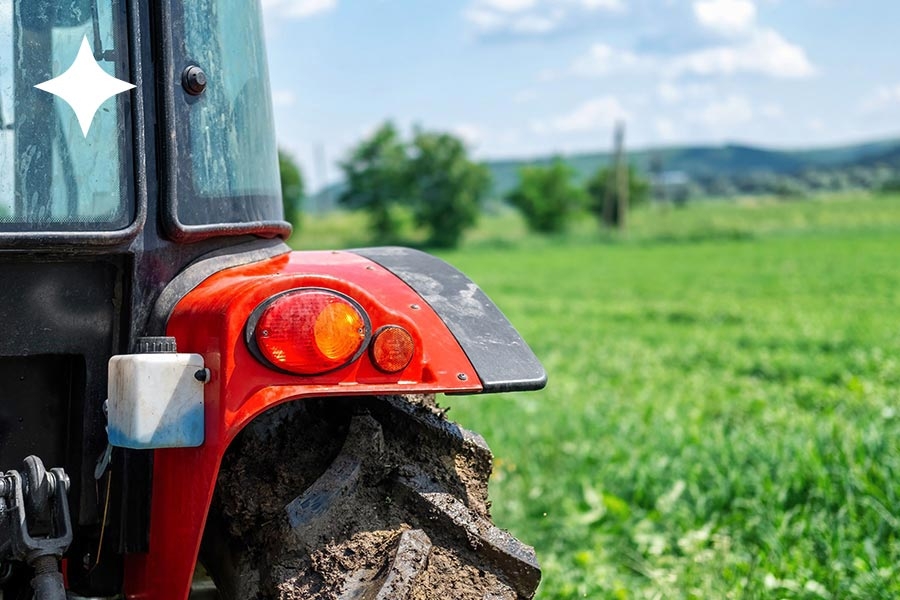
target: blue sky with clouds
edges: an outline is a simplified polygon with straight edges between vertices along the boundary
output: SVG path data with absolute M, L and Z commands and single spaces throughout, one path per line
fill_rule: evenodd
M 337 178 L 336 160 L 386 118 L 402 125 L 454 131 L 464 137 L 479 158 L 521 157 L 608 149 L 615 120 L 626 120 L 631 147 L 689 143 L 743 142 L 773 146 L 808 147 L 900 135 L 900 1 L 888 0 L 263 0 L 279 141 L 300 160 L 314 189 L 324 176 Z

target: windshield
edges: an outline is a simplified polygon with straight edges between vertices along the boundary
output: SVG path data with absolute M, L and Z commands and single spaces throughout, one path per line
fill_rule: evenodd
M 0 231 L 96 231 L 122 229 L 132 221 L 134 211 L 123 182 L 128 134 L 125 117 L 128 113 L 129 94 L 122 93 L 105 100 L 93 116 L 87 131 L 70 103 L 58 95 L 35 87 L 69 72 L 84 45 L 84 58 L 93 58 L 104 72 L 120 79 L 127 79 L 127 50 L 121 25 L 124 11 L 118 0 L 0 0 Z

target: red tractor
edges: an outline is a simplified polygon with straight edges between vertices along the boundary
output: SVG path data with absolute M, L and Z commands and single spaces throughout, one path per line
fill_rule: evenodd
M 533 551 L 491 523 L 486 492 L 492 457 L 482 438 L 445 420 L 433 394 L 470 394 L 539 389 L 546 373 L 511 325 L 479 288 L 458 270 L 424 253 L 399 247 L 334 252 L 293 252 L 283 241 L 292 231 L 283 216 L 259 3 L 255 0 L 0 0 L 0 310 L 5 328 L 0 343 L 0 481 L 0 599 L 14 599 L 357 598 L 531 598 L 541 577 Z

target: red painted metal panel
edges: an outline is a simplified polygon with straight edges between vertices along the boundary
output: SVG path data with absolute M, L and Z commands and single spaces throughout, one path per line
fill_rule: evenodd
M 449 392 L 478 393 L 481 389 L 479 378 L 457 342 L 434 311 L 404 282 L 377 264 L 354 254 L 338 252 L 293 253 L 255 264 L 222 271 L 206 280 L 178 303 L 169 321 L 167 334 L 176 337 L 179 351 L 202 354 L 212 375 L 205 391 L 205 443 L 200 448 L 155 450 L 149 553 L 126 557 L 126 597 L 135 600 L 186 600 L 221 459 L 231 441 L 257 414 L 288 400 L 316 397 L 404 393 Z M 411 364 L 398 373 L 386 374 L 375 368 L 366 352 L 356 362 L 326 374 L 306 377 L 281 373 L 261 363 L 248 351 L 243 336 L 248 315 L 261 303 L 277 293 L 301 287 L 318 287 L 336 290 L 354 299 L 366 310 L 374 330 L 386 325 L 401 325 L 413 335 L 417 348 Z

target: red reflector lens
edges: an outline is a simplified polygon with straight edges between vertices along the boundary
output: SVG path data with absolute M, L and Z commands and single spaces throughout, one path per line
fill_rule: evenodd
M 415 349 L 415 345 L 412 335 L 404 329 L 398 326 L 385 326 L 376 333 L 371 348 L 371 357 L 374 364 L 381 370 L 388 373 L 396 373 L 407 367 L 412 360 Z
M 343 366 L 358 357 L 368 336 L 369 330 L 368 321 L 358 306 L 347 298 L 332 292 L 317 290 L 301 290 L 281 295 L 265 307 L 254 328 L 254 340 L 263 357 L 277 367 L 297 374 L 310 375 L 324 373 Z

